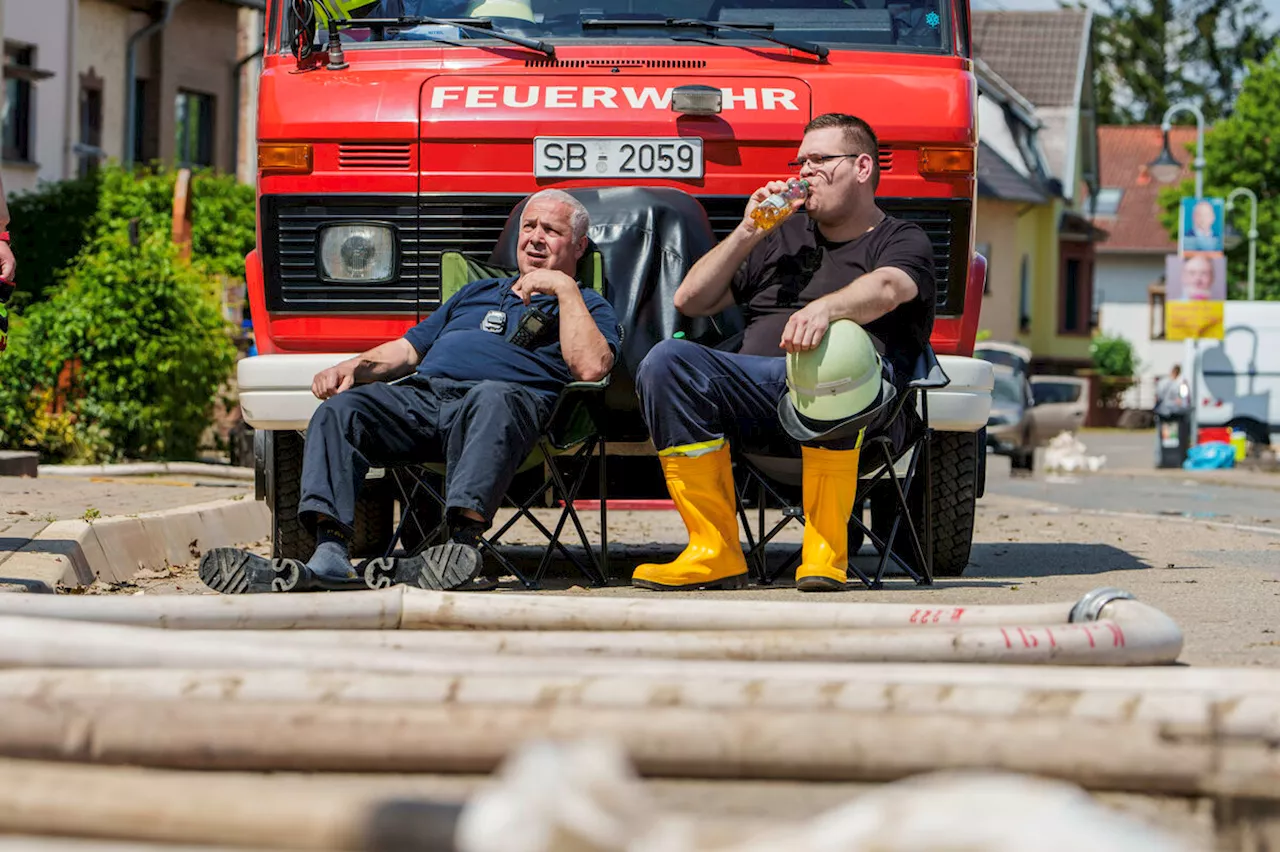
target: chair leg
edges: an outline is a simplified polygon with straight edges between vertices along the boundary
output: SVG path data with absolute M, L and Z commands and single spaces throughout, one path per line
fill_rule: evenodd
M 736 513 L 741 521 L 747 541 L 747 548 L 745 555 L 749 562 L 749 568 L 758 583 L 764 584 L 766 574 L 764 565 L 757 547 L 755 538 L 752 533 L 751 526 L 742 497 L 743 490 L 749 486 L 749 481 L 741 490 L 735 485 L 735 502 Z
M 515 514 L 496 532 L 482 539 L 488 549 L 508 571 L 517 577 L 527 589 L 540 589 L 541 579 L 550 561 L 549 551 L 554 548 L 558 550 L 586 576 L 590 576 L 590 571 L 559 539 L 566 517 L 563 511 L 555 531 L 550 530 L 531 510 L 534 503 L 549 489 L 554 492 L 556 481 L 550 474 L 540 488 L 536 489 L 525 501 L 515 506 Z M 549 543 L 540 560 L 539 567 L 533 577 L 528 577 L 500 552 L 500 539 L 522 518 L 528 520 Z
M 447 535 L 447 523 L 444 519 L 431 530 L 423 529 L 417 518 L 413 517 L 408 510 L 418 501 L 420 493 L 424 493 L 442 509 L 445 504 L 443 497 L 432 487 L 425 475 L 418 475 L 410 469 L 389 471 L 401 497 L 402 513 L 383 556 L 388 557 L 393 556 L 398 542 L 408 553 L 409 549 L 403 540 L 403 534 L 408 524 L 412 523 L 417 530 L 422 543 L 418 550 Z M 403 480 L 404 475 L 413 479 L 413 487 L 406 489 Z
M 934 579 L 933 566 L 934 550 L 933 545 L 934 523 L 933 513 L 932 444 L 932 430 L 926 426 L 922 442 L 924 453 L 924 467 L 923 471 L 925 492 L 923 517 L 924 529 L 924 560 L 922 566 L 924 577 L 923 585 L 933 585 Z M 927 422 L 927 406 L 926 408 L 926 424 Z
M 600 586 L 607 585 L 607 579 L 604 575 L 596 558 L 588 537 L 575 508 L 574 501 L 586 477 L 589 467 L 586 463 L 594 449 L 594 442 L 590 442 L 576 452 L 574 457 L 585 456 L 583 465 L 573 483 L 572 489 L 568 487 L 548 444 L 544 449 L 544 454 L 555 485 L 565 504 L 550 544 L 545 552 L 535 579 L 539 581 L 549 564 L 552 547 L 558 545 L 564 550 L 563 546 L 559 544 L 559 536 L 566 520 L 571 520 L 582 544 L 591 567 L 587 570 L 575 559 L 571 559 L 593 584 Z
M 850 553 L 848 561 L 848 571 L 851 573 L 868 589 L 873 588 L 873 580 L 855 564 L 855 553 Z M 876 538 L 873 532 L 860 519 L 857 515 L 857 511 L 855 508 L 855 517 L 851 518 L 851 523 L 855 524 L 862 533 L 866 537 L 874 543 L 876 542 Z M 860 505 L 860 503 L 855 503 L 855 505 Z
M 874 582 L 874 588 L 881 588 L 883 583 L 883 574 L 890 558 L 918 584 L 922 584 L 922 577 L 893 552 L 893 546 L 904 519 L 911 546 L 917 559 L 923 560 L 923 551 L 910 514 L 910 507 L 906 497 L 915 479 L 921 455 L 918 451 L 913 454 L 906 476 L 900 480 L 892 469 L 892 458 L 887 447 L 883 447 L 886 463 L 890 470 L 888 478 L 892 485 L 898 507 L 898 511 L 884 544 Z
M 601 573 L 604 579 L 604 585 L 608 585 L 610 578 L 608 540 L 607 499 L 607 450 L 605 438 L 601 436 L 598 442 L 598 458 L 600 510 L 601 543 L 600 566 Z

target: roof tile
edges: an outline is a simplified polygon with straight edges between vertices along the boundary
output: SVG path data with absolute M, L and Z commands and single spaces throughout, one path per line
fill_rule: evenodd
M 1163 135 L 1160 127 L 1152 125 L 1132 125 L 1128 126 L 1103 126 L 1099 128 L 1099 158 L 1101 162 L 1100 187 L 1119 189 L 1123 192 L 1116 216 L 1094 216 L 1092 222 L 1110 232 L 1110 238 L 1098 247 L 1099 252 L 1132 252 L 1173 253 L 1177 252 L 1177 243 L 1159 221 L 1161 209 L 1157 201 L 1161 187 L 1148 173 L 1147 165 L 1159 155 L 1163 144 Z M 1181 179 L 1189 178 L 1191 156 L 1187 154 L 1188 145 L 1195 141 L 1195 129 L 1190 127 L 1175 127 L 1171 132 L 1170 144 L 1174 156 L 1183 163 Z
M 993 11 L 973 13 L 973 52 L 1036 106 L 1073 106 L 1076 98 L 1082 51 L 1087 48 L 1086 27 L 1088 13 L 1083 10 L 1068 10 L 1033 12 Z

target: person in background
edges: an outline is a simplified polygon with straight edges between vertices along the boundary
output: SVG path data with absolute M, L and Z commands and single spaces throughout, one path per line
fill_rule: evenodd
M 8 230 L 9 214 L 2 184 L 0 184 L 0 352 L 4 349 L 7 343 L 8 317 L 4 304 L 8 301 L 16 287 L 14 280 L 16 269 L 16 262 L 11 248 Z
M 1188 407 L 1189 390 L 1186 382 L 1181 379 L 1181 365 L 1175 364 L 1172 368 L 1169 375 L 1157 382 L 1155 414 L 1165 416 L 1174 414 Z

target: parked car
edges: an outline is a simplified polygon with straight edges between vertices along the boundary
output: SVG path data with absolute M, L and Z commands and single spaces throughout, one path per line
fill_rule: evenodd
M 1030 376 L 1032 353 L 1028 348 L 1015 344 L 990 341 L 983 341 L 975 344 L 974 357 L 983 359 L 995 365 L 1005 366 L 1025 376 Z
M 1034 402 L 1033 415 L 1035 440 L 1043 443 L 1064 431 L 1076 431 L 1082 427 L 1086 417 L 1089 400 L 1087 379 L 1081 377 L 1045 375 L 1030 378 Z
M 992 407 L 987 426 L 987 447 L 993 453 L 1010 456 L 1013 470 L 1030 472 L 1033 468 L 1035 440 L 1031 415 L 1033 400 L 1029 381 L 1032 353 L 1028 348 L 1015 344 L 983 340 L 975 345 L 974 355 L 993 364 L 995 374 Z
M 1032 386 L 1024 373 L 1002 364 L 993 364 L 994 384 L 992 395 L 992 405 L 986 430 L 988 449 L 994 453 L 1010 456 L 1012 470 L 1030 472 L 1034 465 L 1034 451 L 1037 441 L 1033 408 Z

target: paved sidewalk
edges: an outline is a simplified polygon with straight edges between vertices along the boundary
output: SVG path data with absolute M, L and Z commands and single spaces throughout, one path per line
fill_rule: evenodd
M 45 561 L 69 560 L 84 575 L 84 569 L 99 570 L 98 550 L 87 554 L 76 551 L 83 543 L 75 540 L 87 524 L 125 521 L 150 513 L 188 510 L 199 519 L 219 513 L 196 511 L 203 506 L 225 506 L 227 500 L 253 501 L 253 483 L 194 476 L 125 477 L 98 475 L 81 477 L 0 478 L 0 567 L 0 576 L 37 579 L 47 585 L 57 572 L 51 565 L 48 573 L 14 569 L 18 562 L 29 561 L 34 555 Z M 126 564 L 143 568 L 140 558 L 130 553 Z

